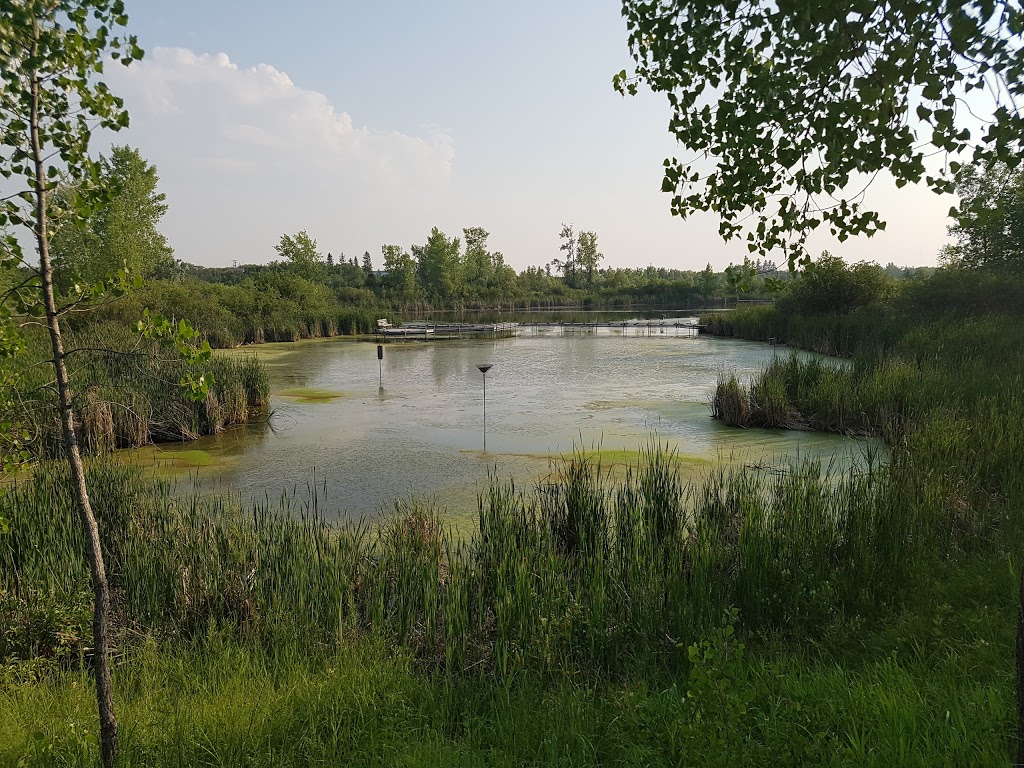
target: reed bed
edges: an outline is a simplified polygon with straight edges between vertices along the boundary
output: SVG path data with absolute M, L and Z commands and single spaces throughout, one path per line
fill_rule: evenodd
M 269 381 L 264 367 L 256 356 L 241 358 L 212 357 L 203 370 L 214 379 L 204 402 L 194 402 L 184 397 L 180 383 L 186 371 L 185 365 L 172 351 L 112 325 L 91 326 L 86 332 L 68 334 L 65 345 L 72 352 L 68 359 L 80 443 L 88 453 L 141 446 L 152 442 L 188 440 L 222 431 L 226 426 L 243 423 L 264 413 L 269 400 Z M 61 448 L 61 430 L 44 339 L 32 336 L 26 352 L 17 358 L 11 371 L 13 411 L 9 420 L 28 436 L 21 442 L 36 459 L 59 455 Z
M 748 381 L 723 373 L 712 399 L 712 415 L 734 426 L 804 429 L 881 437 L 891 449 L 892 479 L 916 519 L 928 521 L 929 535 L 952 551 L 982 547 L 1015 531 L 1020 521 L 1015 513 L 1024 499 L 1024 478 L 1018 463 L 1024 444 L 1024 359 L 1019 351 L 1024 319 L 1012 314 L 968 315 L 951 313 L 906 315 L 897 304 L 873 315 L 787 317 L 771 306 L 733 313 L 731 319 L 720 318 L 714 329 L 758 338 L 777 333 L 797 346 L 819 346 L 814 340 L 827 336 L 833 348 L 842 348 L 851 356 L 848 362 L 780 354 Z
M 281 293 L 282 285 L 222 285 L 193 280 L 178 282 L 154 281 L 121 301 L 96 313 L 100 318 L 129 328 L 142 314 L 144 307 L 170 318 L 183 318 L 189 321 L 215 349 L 270 342 L 289 342 L 303 339 L 372 333 L 376 330 L 376 320 L 385 309 L 348 305 L 321 283 L 285 278 L 287 296 Z M 81 320 L 84 332 L 95 319 Z

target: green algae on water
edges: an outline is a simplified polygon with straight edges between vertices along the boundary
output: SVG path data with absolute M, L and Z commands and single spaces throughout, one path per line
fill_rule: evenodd
M 329 402 L 341 398 L 346 397 L 348 393 L 321 388 L 304 387 L 306 388 L 292 388 L 277 393 L 282 397 L 294 400 L 303 403 L 316 403 Z

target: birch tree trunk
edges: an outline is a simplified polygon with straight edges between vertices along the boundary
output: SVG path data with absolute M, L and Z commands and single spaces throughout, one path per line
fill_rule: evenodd
M 117 725 L 113 703 L 110 667 L 109 610 L 110 594 L 98 525 L 90 503 L 84 469 L 75 429 L 72 397 L 65 360 L 58 312 L 53 290 L 53 270 L 49 252 L 47 208 L 46 168 L 39 135 L 40 78 L 38 73 L 33 73 L 31 87 L 31 148 L 35 177 L 34 193 L 36 236 L 46 320 L 53 356 L 52 362 L 56 380 L 65 454 L 70 468 L 74 492 L 84 536 L 86 553 L 90 566 L 94 600 L 93 627 L 93 663 L 100 722 L 100 742 L 103 765 L 110 768 L 115 764 L 117 752 Z

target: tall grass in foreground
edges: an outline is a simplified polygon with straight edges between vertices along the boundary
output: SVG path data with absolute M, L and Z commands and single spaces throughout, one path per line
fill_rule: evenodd
M 523 673 L 513 681 L 415 674 L 408 654 L 390 652 L 375 642 L 355 642 L 321 652 L 312 647 L 264 648 L 215 634 L 196 644 L 145 643 L 118 667 L 114 680 L 123 730 L 122 766 L 245 766 L 249 768 L 343 764 L 347 766 L 594 766 L 829 766 L 851 768 L 902 766 L 1007 766 L 1013 721 L 1011 660 L 1002 650 L 1012 644 L 1012 611 L 984 612 L 980 607 L 986 592 L 971 591 L 975 610 L 929 612 L 933 595 L 915 595 L 915 623 L 898 613 L 889 635 L 870 632 L 870 647 L 855 658 L 823 658 L 810 649 L 745 651 L 737 636 L 719 628 L 695 648 L 690 673 L 590 682 L 573 677 Z M 0 686 L 0 764 L 51 767 L 100 765 L 93 735 L 95 715 L 87 673 L 73 671 L 31 684 Z M 993 594 L 1014 588 L 996 563 L 992 573 L 976 569 Z M 888 642 L 899 634 L 921 642 L 918 651 Z
M 479 534 L 464 540 L 450 533 L 434 509 L 402 504 L 383 525 L 329 523 L 313 508 L 266 502 L 243 508 L 231 500 L 198 496 L 182 500 L 109 460 L 93 461 L 89 479 L 106 541 L 119 622 L 125 632 L 189 639 L 219 627 L 271 646 L 300 639 L 326 648 L 362 635 L 410 649 L 422 665 L 451 671 L 488 670 L 507 675 L 519 669 L 622 671 L 639 662 L 686 666 L 685 648 L 717 625 L 727 608 L 738 608 L 746 629 L 792 633 L 820 626 L 838 611 L 867 611 L 894 596 L 911 563 L 916 522 L 892 492 L 885 468 L 869 467 L 860 474 L 835 476 L 811 462 L 776 475 L 743 468 L 716 471 L 697 484 L 682 481 L 672 455 L 654 447 L 638 457 L 638 466 L 617 481 L 578 456 L 541 486 L 524 491 L 495 479 L 479 504 Z M 0 658 L 57 655 L 72 664 L 89 642 L 74 610 L 88 581 L 67 484 L 61 466 L 45 465 L 30 480 L 6 492 L 1 503 L 12 530 L 0 540 L 0 620 L 10 628 L 0 643 Z

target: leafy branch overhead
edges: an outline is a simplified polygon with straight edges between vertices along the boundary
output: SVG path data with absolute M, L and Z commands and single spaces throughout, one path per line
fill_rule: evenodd
M 667 96 L 672 112 L 669 130 L 695 156 L 685 161 L 666 159 L 662 189 L 672 195 L 672 212 L 683 217 L 706 209 L 719 214 L 722 238 L 746 237 L 750 252 L 785 251 L 791 264 L 805 256 L 807 236 L 823 225 L 840 240 L 885 229 L 885 222 L 864 204 L 864 189 L 880 173 L 890 174 L 898 186 L 922 181 L 939 194 L 953 191 L 955 174 L 965 158 L 985 166 L 997 161 L 1016 166 L 1024 127 L 1018 103 L 1024 94 L 1024 58 L 1021 54 L 1024 13 L 1018 0 L 855 0 L 847 3 L 763 2 L 759 0 L 624 0 L 623 6 L 636 73 L 619 72 L 612 81 L 619 92 L 635 94 L 642 83 Z M 926 159 L 937 154 L 946 162 L 930 171 Z

